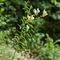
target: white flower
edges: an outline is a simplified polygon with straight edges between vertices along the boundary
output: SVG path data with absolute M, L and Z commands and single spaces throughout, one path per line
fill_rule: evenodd
M 34 16 L 32 14 L 30 18 L 32 20 L 34 20 Z
M 31 16 L 27 15 L 27 19 L 31 21 L 32 19 L 33 21 L 34 17 L 32 14 Z
M 43 12 L 42 17 L 44 17 L 48 15 L 47 11 L 44 9 Z
M 37 12 L 40 13 L 39 7 L 38 9 L 37 7 Z
M 27 16 L 28 20 L 30 20 L 30 16 L 28 14 Z
M 37 14 L 37 10 L 35 9 L 33 9 L 34 14 Z
M 39 12 L 40 14 L 40 11 L 38 7 L 37 9 L 33 9 L 33 13 L 36 15 L 38 15 Z

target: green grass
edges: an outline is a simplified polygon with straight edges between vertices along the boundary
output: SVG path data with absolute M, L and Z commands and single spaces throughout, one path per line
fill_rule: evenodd
M 0 60 L 12 60 L 13 54 L 14 54 L 14 50 L 12 48 L 5 45 L 0 45 Z

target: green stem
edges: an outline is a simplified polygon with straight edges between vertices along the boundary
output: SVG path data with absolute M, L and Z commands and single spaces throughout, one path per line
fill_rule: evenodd
M 12 60 L 13 60 L 15 56 L 16 50 L 15 51 L 13 55 Z

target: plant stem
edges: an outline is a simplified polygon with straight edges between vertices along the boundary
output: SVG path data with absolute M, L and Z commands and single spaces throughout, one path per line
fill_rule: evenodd
M 13 55 L 12 60 L 13 60 L 15 56 L 16 50 L 15 51 Z

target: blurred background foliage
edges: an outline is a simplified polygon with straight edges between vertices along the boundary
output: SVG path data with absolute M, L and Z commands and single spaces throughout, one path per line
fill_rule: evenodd
M 60 1 L 58 0 L 0 0 L 0 44 L 4 44 L 4 43 L 8 45 L 11 45 L 17 52 L 21 51 L 25 51 L 26 50 L 31 54 L 33 55 L 34 53 L 40 56 L 37 57 L 42 60 L 44 60 L 44 59 L 48 60 L 50 58 L 48 57 L 49 58 L 44 57 L 47 55 L 43 55 L 40 53 L 39 53 L 41 48 L 42 49 L 44 50 L 41 50 L 42 53 L 43 51 L 43 54 L 48 54 L 50 56 L 51 51 L 47 49 L 49 49 L 49 47 L 47 47 L 49 43 L 50 42 L 46 42 L 46 38 L 50 38 L 50 36 L 53 40 L 53 43 L 51 42 L 50 46 L 51 45 L 53 44 L 53 46 L 51 47 L 54 47 L 50 49 L 58 49 L 56 50 L 58 54 L 58 50 L 60 53 L 59 48 L 57 48 L 54 44 L 55 43 L 54 42 L 59 40 L 60 36 Z M 60 60 L 58 59 L 53 59 L 53 57 L 49 60 Z M 51 56 L 52 54 L 53 56 L 56 55 L 52 52 Z M 46 36 L 47 33 L 49 36 Z M 59 42 L 56 43 L 59 44 L 60 44 Z M 47 44 L 47 46 L 44 45 Z M 51 50 L 54 51 L 55 52 L 55 50 Z M 39 50 L 38 52 L 37 51 L 38 50 Z M 48 52 L 46 51 L 48 50 Z M 35 54 L 34 56 L 36 56 Z M 35 50 L 36 49 L 36 52 Z M 43 56 L 43 59 L 42 58 Z

